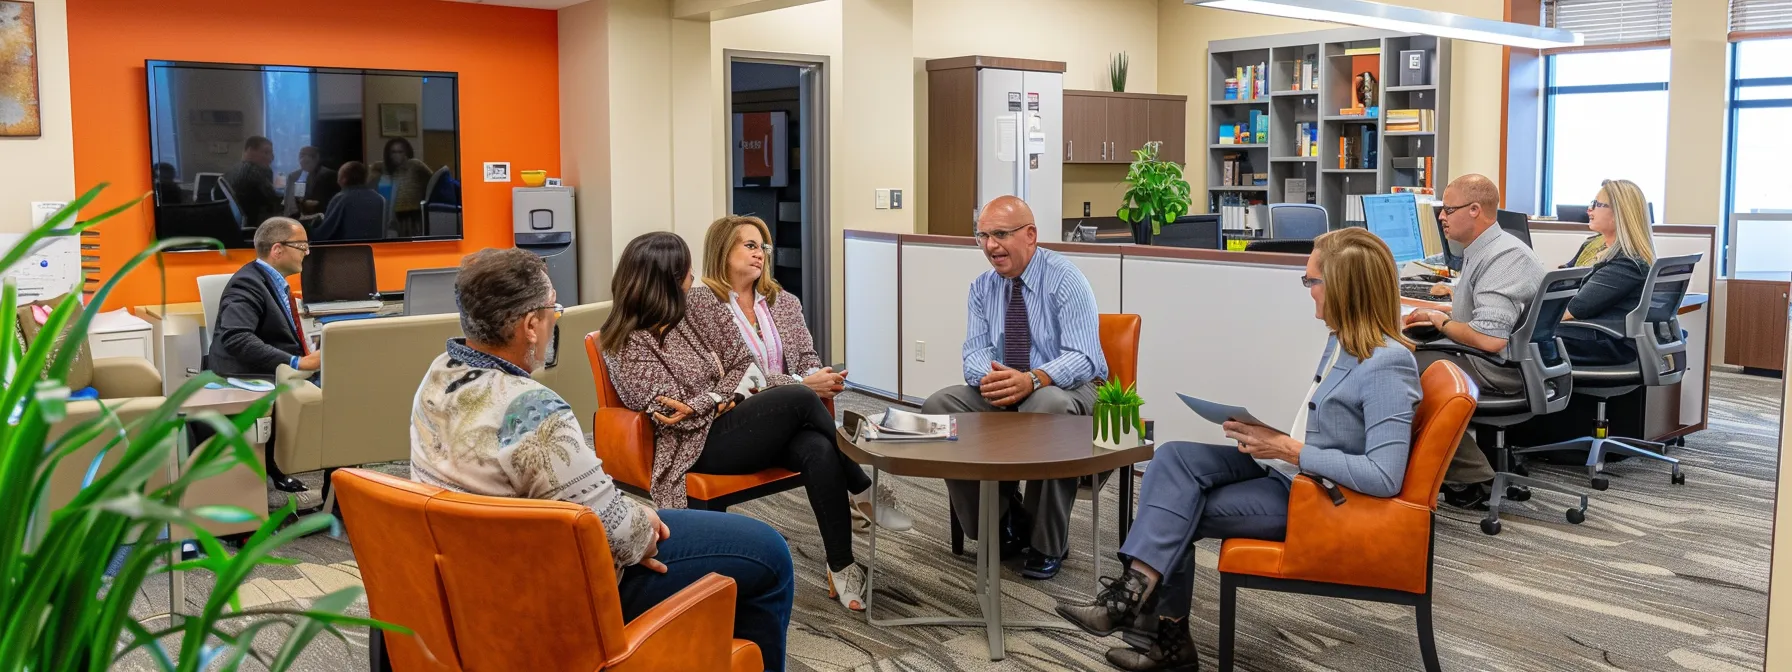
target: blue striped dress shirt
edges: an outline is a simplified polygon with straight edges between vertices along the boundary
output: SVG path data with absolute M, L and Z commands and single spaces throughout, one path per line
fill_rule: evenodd
M 1038 248 L 1021 276 L 1031 338 L 1030 367 L 1044 371 L 1058 388 L 1073 388 L 1097 378 L 1107 378 L 1108 371 L 1100 340 L 1098 311 L 1091 286 L 1077 267 L 1067 258 L 1048 249 Z M 966 383 L 975 388 L 991 370 L 991 363 L 1002 361 L 1001 345 L 1011 281 L 990 270 L 979 276 L 971 285 L 968 300 L 967 332 L 963 348 L 963 364 Z

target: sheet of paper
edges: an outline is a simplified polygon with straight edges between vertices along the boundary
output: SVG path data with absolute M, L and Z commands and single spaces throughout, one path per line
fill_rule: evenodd
M 1192 410 L 1201 417 L 1217 425 L 1232 420 L 1269 427 L 1279 432 L 1287 432 L 1258 419 L 1249 411 L 1243 407 L 1223 404 L 1200 399 L 1179 393 L 1176 395 Z
M 1015 118 L 1010 115 L 1001 115 L 996 118 L 996 150 L 998 160 L 1002 162 L 1010 162 L 1015 160 L 1015 151 L 1018 130 Z

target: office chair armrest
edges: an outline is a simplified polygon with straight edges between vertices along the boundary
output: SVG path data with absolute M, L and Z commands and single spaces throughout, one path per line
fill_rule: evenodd
M 163 386 L 160 373 L 151 362 L 140 357 L 108 357 L 91 360 L 92 384 L 101 399 L 115 399 L 163 396 Z
M 1281 576 L 1288 578 L 1339 584 L 1389 588 L 1421 592 L 1426 584 L 1426 566 L 1429 560 L 1431 512 L 1425 507 L 1398 499 L 1373 497 L 1338 486 L 1346 495 L 1346 504 L 1334 505 L 1332 496 L 1313 478 L 1302 474 L 1292 482 Z
M 611 654 L 604 669 L 619 672 L 657 670 L 729 670 L 732 654 L 732 636 L 737 585 L 731 579 L 712 572 L 651 608 L 624 626 L 626 649 Z
M 1502 356 L 1486 352 L 1479 349 L 1450 341 L 1440 341 L 1436 342 L 1419 344 L 1416 350 L 1423 351 L 1436 351 L 1475 357 L 1498 366 L 1510 366 L 1509 362 Z
M 603 468 L 613 479 L 641 490 L 651 490 L 654 449 L 654 429 L 646 414 L 622 408 L 600 408 L 595 412 L 593 423 L 593 446 L 603 464 Z
M 1591 323 L 1576 321 L 1562 321 L 1558 327 L 1563 329 L 1572 328 L 1591 330 L 1620 340 L 1628 340 L 1628 337 L 1614 330 L 1604 326 Z

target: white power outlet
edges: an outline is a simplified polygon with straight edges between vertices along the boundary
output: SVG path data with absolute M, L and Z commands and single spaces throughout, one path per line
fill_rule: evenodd
M 915 341 L 915 352 L 914 357 L 917 362 L 925 362 L 925 341 Z
M 269 417 L 263 417 L 256 420 L 253 430 L 253 434 L 250 438 L 250 443 L 264 444 L 270 441 L 273 427 L 273 418 Z

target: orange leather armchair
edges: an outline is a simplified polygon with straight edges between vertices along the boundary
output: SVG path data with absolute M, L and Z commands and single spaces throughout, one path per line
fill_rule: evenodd
M 585 336 L 586 349 L 598 394 L 598 407 L 592 423 L 594 448 L 611 476 L 628 491 L 651 498 L 651 478 L 654 449 L 653 424 L 646 414 L 629 409 L 623 405 L 610 378 L 599 344 L 599 331 Z M 741 475 L 686 473 L 687 506 L 692 509 L 724 511 L 731 506 L 799 487 L 804 484 L 799 473 L 780 468 L 771 468 L 753 474 Z M 835 409 L 833 401 L 829 399 L 823 401 L 831 416 Z
M 1220 622 L 1219 659 L 1221 672 L 1232 671 L 1237 591 L 1241 588 L 1287 592 L 1414 606 L 1422 658 L 1428 672 L 1440 670 L 1432 630 L 1431 595 L 1434 547 L 1434 512 L 1444 473 L 1476 407 L 1477 389 L 1453 363 L 1439 360 L 1428 367 L 1421 377 L 1422 398 L 1414 419 L 1414 436 L 1402 491 L 1393 498 L 1375 498 L 1340 487 L 1346 501 L 1337 505 L 1320 485 L 1305 475 L 1295 478 L 1289 498 L 1285 542 L 1238 539 L 1225 540 L 1220 554 Z
M 387 637 L 376 628 L 370 645 L 373 670 L 432 671 L 486 670 L 617 671 L 763 672 L 762 656 L 756 644 L 727 637 L 732 632 L 736 587 L 732 579 L 711 573 L 628 623 L 622 622 L 617 580 L 602 524 L 590 509 L 567 502 L 465 495 L 372 471 L 344 468 L 331 475 L 374 618 L 412 628 L 416 635 Z

